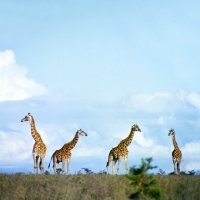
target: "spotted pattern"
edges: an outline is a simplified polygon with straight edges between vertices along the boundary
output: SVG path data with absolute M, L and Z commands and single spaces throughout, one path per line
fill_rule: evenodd
M 117 171 L 116 173 L 117 175 L 120 167 L 120 163 L 123 158 L 125 161 L 125 165 L 126 173 L 128 173 L 128 154 L 129 152 L 127 148 L 131 143 L 134 136 L 134 132 L 137 131 L 141 132 L 141 131 L 138 125 L 136 124 L 131 127 L 131 130 L 128 136 L 119 143 L 118 146 L 115 147 L 110 150 L 108 157 L 108 161 L 106 166 L 107 168 L 107 173 L 108 175 L 109 166 L 112 161 L 112 173 L 114 176 L 114 168 L 117 161 L 118 161 Z
M 62 163 L 62 172 L 66 171 L 65 170 L 65 164 L 67 160 L 67 173 L 69 173 L 69 170 L 71 158 L 72 155 L 71 150 L 74 148 L 78 141 L 80 135 L 85 136 L 87 136 L 87 133 L 86 133 L 80 129 L 80 130 L 77 131 L 73 139 L 69 142 L 63 145 L 64 146 L 60 149 L 55 151 L 52 156 L 49 164 L 48 168 L 50 168 L 50 164 L 52 159 L 53 159 L 53 162 L 54 174 L 56 174 L 56 170 L 57 166 L 61 161 Z
M 34 166 L 34 172 L 35 174 L 38 173 L 38 161 L 40 157 L 39 169 L 40 168 L 40 173 L 44 173 L 44 160 L 46 153 L 46 146 L 43 141 L 41 137 L 41 136 L 36 129 L 35 122 L 33 116 L 29 113 L 20 121 L 23 122 L 28 121 L 30 122 L 31 130 L 31 134 L 34 140 L 35 140 L 35 144 L 33 145 L 32 156 L 33 154 Z
M 180 174 L 180 166 L 182 158 L 182 153 L 179 148 L 175 138 L 175 132 L 172 128 L 171 130 L 169 130 L 168 136 L 172 135 L 172 139 L 174 147 L 174 150 L 172 152 L 172 159 L 174 166 L 174 172 L 176 175 L 176 173 Z

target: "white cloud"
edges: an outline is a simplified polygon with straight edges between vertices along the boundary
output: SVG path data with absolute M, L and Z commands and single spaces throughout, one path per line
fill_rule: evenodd
M 0 155 L 0 163 L 4 165 L 5 164 L 9 164 L 14 163 L 23 162 L 29 158 L 30 159 L 32 159 L 32 148 L 34 143 L 31 139 L 33 138 L 26 137 L 28 136 L 23 134 L 25 133 L 13 132 L 8 132 L 0 131 L 0 150 L 1 148 Z
M 74 150 L 72 150 L 73 157 L 94 157 L 95 155 L 95 160 L 97 157 L 101 157 L 102 155 L 107 153 L 108 154 L 103 147 L 90 147 L 86 146 L 84 147 L 74 148 Z
M 163 118 L 162 116 L 157 119 L 158 120 L 158 124 L 163 125 L 164 125 L 164 116 Z
M 169 113 L 173 114 L 179 112 L 179 111 L 183 112 L 187 110 L 188 112 L 189 110 L 189 105 L 191 105 L 199 109 L 200 109 L 200 95 L 196 93 L 193 92 L 189 93 L 183 90 L 179 90 L 176 94 L 165 93 L 145 94 L 139 94 L 133 95 L 126 99 L 122 101 L 122 105 L 129 109 L 129 111 L 134 112 L 143 112 L 156 114 L 161 113 Z M 160 118 L 158 123 L 162 124 L 165 122 Z
M 183 90 L 179 90 L 181 91 L 177 92 L 176 96 L 178 96 L 176 97 L 182 101 L 182 102 L 185 101 L 187 93 L 187 92 Z
M 200 108 L 200 95 L 196 93 L 192 92 L 194 93 L 187 93 L 186 91 L 182 90 L 177 93 L 177 98 L 179 98 L 182 102 L 186 102 L 198 108 L 199 110 Z
M 140 111 L 154 113 L 159 113 L 169 111 L 171 110 L 174 109 L 174 96 L 168 93 L 156 93 L 154 94 L 140 94 L 134 95 L 129 98 L 122 103 L 124 106 L 134 111 Z M 172 104 L 173 105 L 173 109 L 172 106 Z
M 193 170 L 198 171 L 200 168 L 200 162 L 193 161 L 188 163 L 184 166 L 185 171 L 189 171 Z
M 3 52 L 0 52 L 0 101 L 13 100 L 20 100 L 25 99 L 31 97 L 35 95 L 43 94 L 47 94 L 48 93 L 47 89 L 43 86 L 37 83 L 32 79 L 26 77 L 26 75 L 27 71 L 25 67 L 18 65 L 15 60 L 15 56 L 13 52 L 11 50 L 7 50 Z
M 153 140 L 151 139 L 144 138 L 144 136 L 142 132 L 138 132 L 140 133 L 134 135 L 134 139 L 140 146 L 145 147 L 149 147 L 153 145 Z
M 5 52 L 0 52 L 0 69 L 3 69 L 5 67 L 9 67 L 11 65 L 15 64 L 15 57 L 14 53 L 10 50 L 6 50 Z
M 184 156 L 190 158 L 190 159 L 198 157 L 198 156 L 200 153 L 200 142 L 189 142 L 191 143 L 187 143 L 181 148 Z
M 153 162 L 152 164 L 157 166 L 158 168 L 154 170 L 154 173 L 157 173 L 158 169 L 162 169 L 163 170 L 167 173 L 171 172 L 173 168 L 173 165 L 171 157 L 171 149 L 165 145 L 153 143 L 151 146 L 143 146 L 136 144 L 132 143 L 128 148 L 129 152 L 129 167 L 133 165 L 140 165 L 141 159 L 142 158 L 152 157 L 153 158 Z
M 169 147 L 161 145 L 157 145 L 159 144 L 155 145 L 154 145 L 150 152 L 154 158 L 154 156 L 157 157 L 155 156 L 159 157 L 163 157 L 161 158 L 165 157 L 169 157 L 169 154 L 171 157 L 171 149 L 170 151 Z
M 107 156 L 108 152 L 105 145 L 101 145 L 103 144 L 103 140 L 101 140 L 100 136 L 97 132 L 93 131 L 87 131 L 88 135 L 89 136 L 85 137 L 80 136 L 77 146 L 72 151 L 74 157 L 79 157 L 84 156 L 82 157 L 87 157 L 92 156 L 90 157 L 96 156 L 101 157 L 105 155 Z

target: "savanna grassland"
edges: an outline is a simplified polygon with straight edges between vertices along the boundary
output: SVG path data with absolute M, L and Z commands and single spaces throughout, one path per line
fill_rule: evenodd
M 133 193 L 134 189 L 127 178 L 122 175 L 116 175 L 114 176 L 102 174 L 88 174 L 66 175 L 52 175 L 48 174 L 42 175 L 24 174 L 19 173 L 15 174 L 0 174 L 0 200 L 24 200 L 22 199 L 31 200 L 55 200 L 53 199 L 62 200 L 108 200 L 124 200 L 129 199 L 129 196 Z M 200 198 L 199 191 L 200 193 L 200 176 L 176 175 L 159 176 L 155 176 L 158 180 L 156 186 L 161 188 L 162 192 L 166 195 L 160 199 L 181 200 L 199 200 Z

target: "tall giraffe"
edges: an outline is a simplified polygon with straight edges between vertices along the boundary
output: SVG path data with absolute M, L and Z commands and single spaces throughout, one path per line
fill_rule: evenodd
M 33 154 L 34 166 L 34 172 L 35 174 L 38 173 L 38 160 L 40 156 L 40 161 L 39 166 L 41 174 L 44 173 L 44 160 L 46 153 L 46 146 L 43 141 L 40 135 L 36 129 L 34 120 L 33 116 L 29 113 L 21 120 L 21 122 L 28 121 L 30 122 L 31 129 L 31 133 L 34 140 L 35 140 L 35 145 L 34 143 L 32 154 Z
M 87 133 L 86 133 L 80 129 L 81 130 L 77 130 L 73 139 L 69 142 L 64 144 L 62 148 L 58 150 L 55 151 L 52 156 L 49 164 L 48 168 L 50 168 L 50 164 L 53 157 L 53 162 L 54 174 L 56 174 L 57 163 L 58 165 L 60 161 L 61 163 L 62 161 L 62 172 L 66 171 L 65 170 L 65 163 L 67 160 L 67 172 L 68 174 L 70 165 L 71 157 L 71 150 L 74 148 L 78 141 L 80 135 L 85 136 L 87 136 Z
M 172 135 L 172 139 L 174 147 L 174 150 L 172 152 L 172 158 L 174 166 L 174 172 L 176 175 L 176 168 L 175 164 L 177 163 L 177 173 L 180 174 L 180 166 L 182 158 L 182 154 L 179 148 L 175 138 L 175 132 L 172 128 L 171 130 L 169 130 L 168 136 Z
M 131 130 L 128 136 L 119 143 L 118 146 L 115 147 L 110 150 L 108 157 L 108 161 L 106 166 L 107 168 L 107 173 L 108 175 L 108 171 L 110 163 L 112 162 L 112 173 L 114 176 L 114 168 L 117 161 L 118 161 L 117 171 L 117 175 L 120 167 L 120 163 L 123 158 L 125 161 L 125 165 L 126 173 L 128 173 L 128 152 L 129 152 L 127 148 L 131 143 L 134 136 L 134 132 L 137 131 L 142 132 L 137 124 L 134 124 L 131 128 Z

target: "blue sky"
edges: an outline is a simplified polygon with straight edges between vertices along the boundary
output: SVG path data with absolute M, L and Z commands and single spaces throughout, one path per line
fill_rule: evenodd
M 173 148 L 172 140 L 168 135 L 169 129 L 173 128 L 176 133 L 176 139 L 183 155 L 181 170 L 200 170 L 200 133 L 200 89 L 198 84 L 200 71 L 200 15 L 198 10 L 200 2 L 196 1 L 168 1 L 164 2 L 152 1 L 91 1 L 40 1 L 2 1 L 0 8 L 0 150 L 0 167 L 2 171 L 20 171 L 18 170 L 33 171 L 32 149 L 34 142 L 30 132 L 30 127 L 28 123 L 21 123 L 20 120 L 29 112 L 34 116 L 37 128 L 47 146 L 47 154 L 45 160 L 45 170 L 53 152 L 72 139 L 77 129 L 81 128 L 88 133 L 88 137 L 81 137 L 76 147 L 72 150 L 71 173 L 76 173 L 81 167 L 86 167 L 96 172 L 105 169 L 109 151 L 128 135 L 132 125 L 137 123 L 141 129 L 142 133 L 136 132 L 133 141 L 129 147 L 129 166 L 138 165 L 142 158 L 153 157 L 155 165 L 167 172 L 174 171 L 171 156 Z M 124 165 L 122 161 L 120 173 L 125 173 Z

